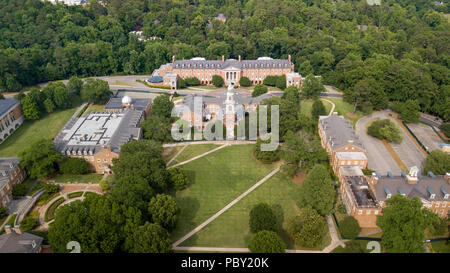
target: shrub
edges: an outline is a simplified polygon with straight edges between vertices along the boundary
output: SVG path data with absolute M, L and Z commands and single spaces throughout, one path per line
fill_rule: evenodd
M 368 127 L 367 132 L 370 135 L 380 139 L 384 139 L 389 142 L 393 142 L 400 143 L 402 140 L 402 138 L 400 130 L 391 120 L 387 119 L 382 119 L 384 120 L 377 119 Z
M 445 235 L 448 229 L 448 227 L 447 223 L 448 219 L 446 218 L 440 219 L 442 218 L 438 218 L 437 221 L 433 222 L 432 235 L 435 236 L 441 236 Z
M 285 75 L 280 75 L 282 76 L 278 76 L 276 80 L 276 87 L 282 90 L 284 90 L 286 87 L 286 79 Z
M 8 215 L 7 210 L 5 207 L 1 206 L 0 207 L 0 219 L 1 219 L 7 216 Z
M 12 194 L 14 196 L 25 196 L 27 193 L 29 189 L 29 186 L 27 184 L 23 183 L 19 184 L 18 184 L 14 186 L 13 185 Z
M 251 240 L 249 244 L 249 248 L 251 252 L 256 253 L 285 253 L 286 245 L 280 237 L 276 233 L 272 231 L 268 231 L 264 230 L 257 233 Z
M 345 214 L 347 212 L 346 209 L 345 205 L 343 204 L 339 204 L 338 207 L 338 212 L 342 214 Z
M 177 78 L 177 88 L 180 89 L 186 88 L 187 85 L 185 80 L 181 78 Z
M 270 143 L 270 140 L 262 140 L 258 137 L 254 152 L 255 158 L 266 164 L 274 162 L 279 160 L 280 158 L 280 147 L 279 145 L 275 151 L 262 151 L 261 149 L 261 145 L 264 144 Z
M 65 157 L 61 163 L 60 162 L 59 167 L 60 173 L 65 174 L 85 174 L 89 172 L 89 163 L 85 160 L 81 158 L 77 158 Z
M 343 219 L 339 224 L 339 229 L 343 236 L 350 239 L 355 239 L 358 235 L 361 230 L 361 229 L 356 219 L 352 216 L 348 216 Z
M 445 134 L 446 137 L 450 138 L 450 123 L 443 123 L 440 127 L 441 131 Z
M 105 191 L 109 190 L 113 182 L 113 176 L 109 176 L 105 179 L 102 179 L 99 183 L 99 184 L 103 191 Z
M 311 112 L 312 116 L 316 119 L 320 116 L 323 115 L 327 115 L 325 107 L 320 99 L 316 99 L 313 104 L 312 107 Z
M 170 168 L 169 171 L 170 177 L 173 187 L 177 190 L 182 190 L 188 187 L 189 183 L 189 180 L 184 170 L 180 168 L 176 167 L 174 168 Z
M 239 83 L 240 86 L 247 87 L 251 86 L 251 82 L 249 78 L 244 76 L 240 78 Z
M 196 86 L 200 85 L 200 82 L 198 78 L 194 77 L 189 77 L 185 79 L 185 82 L 187 86 Z
M 271 86 L 276 86 L 277 76 L 267 76 L 264 80 L 264 82 L 263 80 L 264 85 Z
M 213 75 L 212 80 L 212 84 L 216 87 L 222 87 L 224 85 L 224 81 L 222 77 L 218 75 Z
M 26 217 L 20 222 L 20 226 L 23 231 L 30 231 L 39 226 L 39 221 L 37 218 L 33 217 Z
M 259 84 L 254 87 L 254 91 L 252 93 L 252 97 L 257 97 L 263 94 L 268 92 L 268 88 L 266 86 Z
M 250 229 L 253 233 L 256 233 L 263 230 L 273 231 L 277 231 L 277 219 L 275 214 L 271 207 L 266 203 L 260 203 L 254 206 L 250 212 L 250 217 L 249 221 Z
M 321 243 L 323 239 L 327 232 L 327 225 L 325 219 L 314 210 L 310 207 L 306 207 L 302 209 L 301 213 L 288 221 L 288 225 L 287 230 L 290 235 L 293 236 L 296 244 L 307 248 L 311 248 L 315 247 Z
M 425 161 L 424 166 L 424 173 L 426 173 L 427 174 L 430 170 L 433 174 L 438 175 L 444 175 L 448 172 L 450 171 L 450 154 L 444 152 L 440 150 L 435 150 L 428 154 L 428 155 Z

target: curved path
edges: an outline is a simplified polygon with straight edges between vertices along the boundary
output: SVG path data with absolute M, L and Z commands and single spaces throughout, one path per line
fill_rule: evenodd
M 322 98 L 319 100 L 325 101 L 331 104 L 332 106 L 332 107 L 328 115 L 328 116 L 332 115 L 332 114 L 334 111 L 336 105 L 335 104 L 335 103 L 327 99 Z

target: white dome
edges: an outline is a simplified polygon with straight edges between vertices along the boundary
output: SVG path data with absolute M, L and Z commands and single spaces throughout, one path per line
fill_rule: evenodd
M 124 96 L 122 99 L 122 104 L 131 104 L 132 100 L 131 97 L 127 96 Z

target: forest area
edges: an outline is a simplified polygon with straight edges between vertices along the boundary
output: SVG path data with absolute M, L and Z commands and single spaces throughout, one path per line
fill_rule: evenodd
M 341 0 L 185 0 L 104 0 L 100 3 L 94 0 L 85 6 L 73 6 L 55 5 L 37 0 L 2 0 L 0 6 L 0 91 L 16 91 L 42 82 L 65 79 L 75 75 L 79 77 L 119 74 L 149 74 L 160 65 L 171 61 L 173 54 L 178 60 L 201 56 L 209 59 L 232 58 L 254 59 L 261 56 L 276 58 L 286 58 L 291 55 L 297 71 L 304 76 L 311 74 L 322 76 L 323 83 L 335 86 L 344 92 L 346 100 L 353 103 L 359 110 L 383 109 L 391 102 L 412 104 L 422 111 L 441 116 L 445 121 L 450 119 L 449 53 L 450 37 L 449 23 L 445 15 L 449 13 L 447 3 L 438 4 L 429 0 L 391 0 L 381 1 L 381 5 L 370 5 L 364 0 L 345 1 Z M 128 32 L 141 29 L 145 37 L 155 36 L 162 39 L 142 42 Z M 213 19 L 221 12 L 226 16 L 226 23 Z

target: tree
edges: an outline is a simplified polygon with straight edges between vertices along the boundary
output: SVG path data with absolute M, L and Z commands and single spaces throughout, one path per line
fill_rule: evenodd
M 278 76 L 276 80 L 276 84 L 275 82 L 276 87 L 282 90 L 284 90 L 286 87 L 286 79 L 285 75 L 280 75 L 282 76 Z
M 20 184 L 14 185 L 12 189 L 12 195 L 16 197 L 17 196 L 25 196 L 27 193 L 29 189 L 29 187 L 26 183 L 22 183 Z
M 247 87 L 251 86 L 251 82 L 249 78 L 244 76 L 242 76 L 241 78 L 240 76 L 239 84 L 240 86 Z
M 0 100 L 1 100 L 5 99 L 4 95 L 0 93 Z
M 408 100 L 405 102 L 392 102 L 391 106 L 393 110 L 399 113 L 399 118 L 403 119 L 406 123 L 413 122 L 418 122 L 419 120 L 420 114 L 419 109 L 420 111 L 420 106 L 416 100 Z
M 450 154 L 444 152 L 440 150 L 434 150 L 429 154 L 428 154 L 424 164 L 424 173 L 427 173 L 431 171 L 433 174 L 438 175 L 444 175 L 449 172 L 450 172 Z
M 249 248 L 252 253 L 285 253 L 286 245 L 280 237 L 273 231 L 263 230 L 254 235 L 251 240 L 249 244 Z
M 155 98 L 152 104 L 151 115 L 153 116 L 157 116 L 162 118 L 166 118 L 170 119 L 171 118 L 172 108 L 174 107 L 174 103 L 170 100 L 170 98 L 166 93 Z
M 148 203 L 155 193 L 161 193 L 167 190 L 170 185 L 170 180 L 165 162 L 162 157 L 162 144 L 149 140 L 130 141 L 121 146 L 121 152 L 118 159 L 113 159 L 113 164 L 112 169 L 115 175 L 115 183 L 110 192 L 112 198 L 122 204 L 139 208 L 145 214 L 148 210 Z
M 293 236 L 296 244 L 307 248 L 311 248 L 315 247 L 321 243 L 323 239 L 327 232 L 327 225 L 325 219 L 320 215 L 313 209 L 308 206 L 303 208 L 299 214 L 288 220 L 287 232 L 292 236 Z
M 85 160 L 82 158 L 76 158 L 66 157 L 60 162 L 59 167 L 59 169 L 61 173 L 66 174 L 85 174 L 89 172 L 89 163 Z
M 361 243 L 359 241 L 351 240 L 352 241 L 345 242 L 345 248 L 343 248 L 340 246 L 333 250 L 334 253 L 366 253 L 367 251 L 366 249 L 362 247 Z
M 20 228 L 24 231 L 29 232 L 27 231 L 31 231 L 38 226 L 39 226 L 39 221 L 37 218 L 33 217 L 25 217 L 20 223 Z
M 401 132 L 399 128 L 389 119 L 384 119 L 382 120 L 378 119 L 374 121 L 373 121 L 369 127 L 367 129 L 367 133 L 372 136 L 376 137 L 380 139 L 384 139 L 389 142 L 393 142 L 400 143 L 402 140 Z
M 47 113 L 51 113 L 55 110 L 55 106 L 51 98 L 47 98 L 44 102 L 45 108 Z
M 259 84 L 257 84 L 254 88 L 253 92 L 252 93 L 252 97 L 257 97 L 263 94 L 268 92 L 268 88 L 266 86 Z
M 439 127 L 441 131 L 445 134 L 445 136 L 449 138 L 450 136 L 450 123 L 444 123 Z
M 145 224 L 136 228 L 132 230 L 130 234 L 126 237 L 125 246 L 126 251 L 132 253 L 167 253 L 172 252 L 172 246 L 169 234 L 166 230 L 159 225 L 146 222 Z
M 82 201 L 76 201 L 64 206 L 58 208 L 54 222 L 50 226 L 48 232 L 48 239 L 53 251 L 58 252 L 69 252 L 66 248 L 67 243 L 71 241 L 75 241 L 79 242 L 83 253 L 109 253 L 118 252 L 125 248 L 123 243 L 128 235 L 135 231 L 135 227 L 141 225 L 142 221 L 141 214 L 136 208 L 120 205 L 112 200 L 99 195 L 88 196 Z M 132 249 L 136 241 L 128 242 L 126 249 Z
M 318 97 L 320 93 L 325 91 L 325 89 L 323 85 L 322 84 L 320 79 L 315 77 L 315 76 L 311 74 L 306 77 L 306 78 L 303 83 L 302 88 L 302 93 L 305 98 L 318 98 Z
M 184 170 L 178 167 L 174 167 L 169 169 L 170 179 L 175 190 L 182 190 L 188 187 L 190 182 L 189 183 L 189 179 Z
M 40 111 L 38 106 L 32 99 L 29 95 L 28 95 L 24 97 L 21 102 L 22 106 L 22 110 L 24 115 L 26 119 L 31 120 L 35 120 L 39 119 L 40 115 Z
M 62 83 L 58 83 L 54 90 L 53 94 L 54 96 L 53 97 L 55 104 L 58 108 L 63 109 L 68 108 L 72 106 L 72 101 L 69 93 L 66 87 Z
M 316 119 L 318 119 L 318 117 L 322 115 L 326 115 L 327 113 L 325 107 L 320 99 L 316 99 L 313 104 L 312 107 L 311 111 L 311 115 Z
M 300 101 L 299 90 L 294 86 L 290 86 L 286 88 L 285 87 L 282 97 L 282 99 L 293 102 L 294 104 L 299 105 Z
M 277 76 L 268 75 L 270 76 L 266 76 L 263 81 L 263 84 L 269 86 L 276 86 L 277 78 Z
M 110 97 L 112 93 L 109 88 L 108 82 L 98 79 L 87 78 L 85 83 L 82 87 L 80 94 L 82 99 L 91 103 L 98 104 L 102 104 L 106 102 Z
M 212 84 L 216 87 L 222 87 L 224 85 L 224 81 L 222 77 L 218 75 L 213 75 L 212 78 Z
M 152 114 L 145 120 L 141 124 L 143 131 L 145 139 L 153 140 L 161 143 L 166 142 L 172 141 L 171 131 L 172 125 L 171 127 L 170 119 L 156 115 Z
M 334 205 L 336 193 L 334 186 L 331 180 L 330 176 L 326 167 L 322 165 L 315 165 L 308 173 L 306 178 L 303 182 L 300 188 L 301 192 L 300 198 L 302 207 L 306 206 L 310 206 L 322 215 L 327 215 L 332 213 Z
M 265 151 L 261 150 L 261 145 L 270 143 L 270 139 L 268 140 L 261 140 L 259 137 L 255 146 L 254 152 L 255 158 L 266 164 L 268 164 L 279 160 L 280 158 L 280 147 L 278 146 L 276 150 L 272 151 Z
M 198 78 L 194 77 L 189 77 L 185 79 L 185 82 L 187 86 L 196 86 L 200 85 L 200 82 Z
M 398 253 L 423 253 L 425 250 L 424 246 L 425 236 L 425 232 L 424 231 L 428 225 L 426 219 L 426 215 L 422 206 L 422 202 L 418 197 L 414 197 L 411 199 L 401 195 L 396 195 L 386 200 L 386 206 L 383 210 L 383 215 L 377 217 L 377 225 L 381 228 L 383 233 L 382 238 L 382 244 L 387 252 Z
M 339 229 L 343 236 L 349 239 L 355 239 L 358 235 L 360 233 L 361 229 L 356 219 L 352 216 L 348 216 L 341 220 L 339 224 Z
M 28 174 L 31 178 L 44 178 L 53 173 L 57 170 L 57 164 L 62 158 L 61 154 L 56 151 L 51 140 L 46 139 L 42 139 L 34 143 L 20 153 L 19 155 L 21 158 L 20 166 L 26 170 Z
M 251 232 L 256 233 L 263 230 L 273 231 L 277 231 L 278 226 L 277 223 L 277 218 L 274 212 L 270 206 L 266 203 L 260 203 L 255 205 L 250 212 L 249 224 Z
M 2 206 L 0 206 L 0 219 L 2 219 L 8 215 L 6 207 Z
M 73 93 L 79 95 L 82 89 L 83 85 L 83 80 L 77 77 L 77 76 L 73 76 L 69 78 L 69 80 L 67 84 L 67 88 L 70 93 Z
M 177 78 L 177 89 L 181 89 L 186 88 L 187 85 L 185 80 L 181 78 Z
M 156 223 L 168 230 L 172 230 L 175 227 L 177 219 L 177 215 L 179 212 L 179 208 L 174 198 L 168 195 L 164 194 L 159 194 L 150 199 L 148 210 L 154 223 Z

